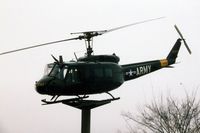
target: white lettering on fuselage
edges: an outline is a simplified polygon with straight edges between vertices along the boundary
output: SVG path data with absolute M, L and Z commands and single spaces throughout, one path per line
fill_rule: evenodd
M 136 67 L 136 69 L 134 72 L 132 69 L 128 69 L 130 70 L 125 73 L 125 74 L 130 77 L 135 76 L 133 75 L 140 76 L 151 72 L 151 65 L 147 65 L 145 66 Z
M 147 65 L 145 66 L 137 67 L 136 70 L 136 75 L 138 76 L 146 74 L 151 72 L 151 65 Z

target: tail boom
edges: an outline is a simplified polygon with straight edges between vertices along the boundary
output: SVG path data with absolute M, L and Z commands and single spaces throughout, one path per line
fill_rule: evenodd
M 171 68 L 170 64 L 171 65 L 174 64 L 178 55 L 181 44 L 181 39 L 177 39 L 177 40 L 175 44 L 168 55 L 166 59 L 156 60 L 144 62 L 131 64 L 124 65 L 120 66 L 123 68 L 124 78 L 125 82 L 126 81 L 140 77 L 155 71 L 160 69 L 163 68 Z
M 124 75 L 124 79 L 125 81 L 137 78 L 145 75 L 160 69 L 162 68 L 161 63 L 161 61 L 159 60 L 153 60 L 155 61 L 150 61 L 138 63 L 132 64 L 122 65 Z

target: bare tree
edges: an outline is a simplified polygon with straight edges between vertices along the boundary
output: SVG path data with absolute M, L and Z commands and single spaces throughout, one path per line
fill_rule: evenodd
M 145 105 L 142 110 L 137 113 L 139 114 L 135 116 L 128 112 L 124 113 L 122 113 L 122 115 L 126 121 L 129 128 L 129 132 L 132 133 L 200 133 L 200 101 L 197 101 L 195 95 L 189 96 L 187 94 L 185 99 L 179 100 L 170 96 L 169 96 L 164 101 L 162 97 L 157 103 L 155 100 L 150 104 Z M 130 121 L 134 122 L 134 128 L 130 125 Z

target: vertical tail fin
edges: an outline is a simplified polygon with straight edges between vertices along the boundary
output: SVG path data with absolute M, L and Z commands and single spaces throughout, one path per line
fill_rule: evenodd
M 174 46 L 167 57 L 168 63 L 168 65 L 174 64 L 176 60 L 180 47 L 181 43 L 182 40 L 183 42 L 183 43 L 186 47 L 189 53 L 191 54 L 192 53 L 185 40 L 183 37 L 183 36 L 180 31 L 176 25 L 174 25 L 174 26 L 176 30 L 180 36 L 179 40 L 178 38 Z
M 178 54 L 181 44 L 181 39 L 177 39 L 176 43 L 175 44 L 171 50 L 167 57 L 168 63 L 168 65 L 174 64 L 176 60 Z

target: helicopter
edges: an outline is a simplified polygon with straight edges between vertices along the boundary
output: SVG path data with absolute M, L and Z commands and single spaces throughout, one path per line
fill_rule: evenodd
M 171 65 L 175 63 L 182 41 L 191 55 L 191 51 L 177 26 L 173 25 L 180 36 L 176 41 L 173 47 L 166 58 L 161 59 L 129 64 L 119 65 L 120 58 L 116 54 L 106 55 L 93 55 L 93 38 L 104 34 L 110 32 L 124 28 L 134 25 L 156 20 L 162 18 L 158 18 L 154 19 L 151 19 L 130 24 L 107 30 L 93 31 L 80 32 L 72 33 L 70 34 L 78 35 L 77 37 L 46 43 L 23 48 L 1 53 L 0 54 L 1 55 L 7 54 L 24 50 L 31 49 L 37 47 L 48 45 L 62 42 L 76 40 L 84 40 L 86 45 L 86 55 L 79 58 L 75 55 L 77 61 L 71 61 L 65 62 L 62 56 L 59 56 L 59 59 L 58 59 L 52 55 L 54 62 L 46 65 L 45 72 L 44 76 L 40 80 L 36 81 L 35 86 L 36 91 L 40 94 L 53 96 L 48 102 L 45 98 L 41 101 L 45 104 L 52 104 L 62 102 L 64 101 L 67 102 L 79 101 L 89 97 L 89 95 L 93 94 L 106 93 L 112 97 L 111 100 L 118 100 L 120 97 L 116 98 L 109 92 L 121 86 L 124 82 L 135 79 L 158 70 L 162 68 L 167 68 L 172 67 Z M 57 100 L 59 96 L 75 96 L 75 98 L 66 99 L 62 100 Z

